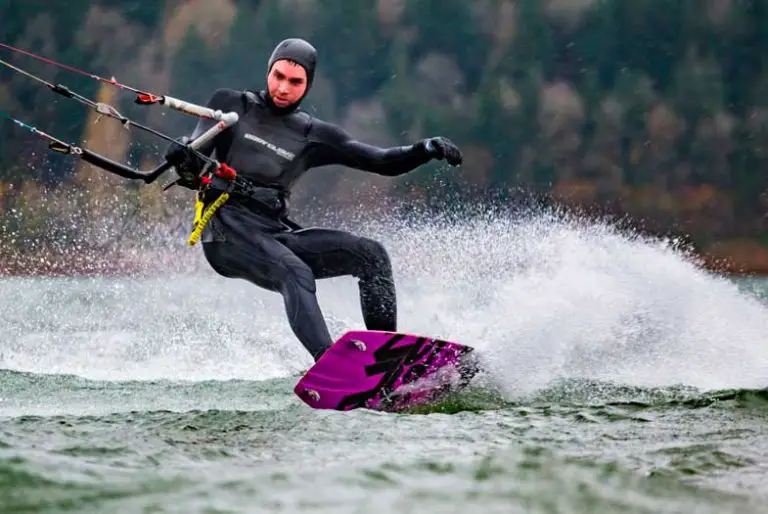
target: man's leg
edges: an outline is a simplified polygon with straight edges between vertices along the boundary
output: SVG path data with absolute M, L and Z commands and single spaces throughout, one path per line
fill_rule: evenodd
M 235 241 L 204 243 L 204 254 L 215 271 L 226 277 L 244 279 L 262 288 L 281 293 L 284 299 L 288 319 L 292 330 L 316 361 L 333 342 L 317 301 L 315 277 L 309 266 L 271 235 L 255 231 L 248 240 L 239 238 Z
M 396 293 L 391 264 L 388 254 L 381 244 L 371 239 L 336 230 L 310 228 L 292 232 L 276 234 L 275 237 L 310 267 L 316 279 L 350 275 L 359 278 L 360 299 L 364 321 L 368 330 L 397 331 L 397 314 Z

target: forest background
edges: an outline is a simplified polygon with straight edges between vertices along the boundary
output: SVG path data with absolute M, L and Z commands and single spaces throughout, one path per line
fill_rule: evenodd
M 317 170 L 299 184 L 293 207 L 330 205 L 341 210 L 385 208 L 392 199 L 415 205 L 494 201 L 503 204 L 527 197 L 629 219 L 644 232 L 681 236 L 712 265 L 745 272 L 768 272 L 766 221 L 768 194 L 768 2 L 760 0 L 170 0 L 137 1 L 93 0 L 5 0 L 0 6 L 1 42 L 143 89 L 203 104 L 216 87 L 262 88 L 268 54 L 278 40 L 293 36 L 308 38 L 320 53 L 317 81 L 304 106 L 310 113 L 339 124 L 362 140 L 380 145 L 406 144 L 431 135 L 448 136 L 462 148 L 466 160 L 458 170 L 433 164 L 395 180 L 343 169 Z M 0 267 L 6 274 L 55 269 L 62 256 L 71 270 L 73 247 L 92 265 L 96 254 L 116 259 L 116 248 L 134 248 L 175 215 L 188 228 L 192 201 L 188 192 L 127 182 L 70 157 L 52 154 L 40 138 L 5 120 L 0 123 Z M 96 115 L 76 102 L 62 98 L 17 72 L 0 68 L 0 110 L 56 136 L 146 169 L 158 163 L 166 144 Z M 0 58 L 51 81 L 118 108 L 124 115 L 176 136 L 190 131 L 196 120 L 160 108 L 135 106 L 131 96 L 91 79 L 0 49 Z

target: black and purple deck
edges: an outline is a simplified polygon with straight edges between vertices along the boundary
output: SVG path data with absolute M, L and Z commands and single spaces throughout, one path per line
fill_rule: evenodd
M 337 340 L 333 345 L 305 374 L 296 385 L 294 391 L 307 405 L 317 409 L 331 409 L 344 411 L 359 408 L 395 412 L 436 402 L 448 395 L 463 388 L 478 371 L 471 355 L 474 348 L 456 343 L 410 334 L 376 331 L 349 331 Z

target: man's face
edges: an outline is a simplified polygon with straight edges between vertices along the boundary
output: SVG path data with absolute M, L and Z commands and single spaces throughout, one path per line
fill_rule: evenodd
M 287 107 L 301 99 L 307 88 L 307 77 L 306 70 L 301 66 L 291 61 L 282 59 L 275 62 L 272 67 L 267 79 L 268 91 L 270 96 L 275 105 L 279 107 Z

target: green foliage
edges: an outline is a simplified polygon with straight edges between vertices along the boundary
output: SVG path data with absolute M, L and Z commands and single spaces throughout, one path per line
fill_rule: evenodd
M 345 103 L 365 98 L 381 88 L 389 78 L 390 70 L 388 66 L 389 43 L 381 33 L 376 13 L 376 2 L 372 0 L 357 0 L 353 2 L 325 2 L 314 20 L 312 39 L 320 54 L 319 63 L 325 74 L 333 78 L 337 93 L 337 100 Z
M 435 52 L 445 53 L 454 57 L 467 78 L 468 91 L 471 91 L 478 86 L 483 75 L 483 67 L 490 49 L 490 40 L 474 21 L 473 10 L 473 3 L 462 0 L 417 0 L 406 2 L 404 25 L 418 29 L 417 36 L 410 50 L 412 58 Z
M 323 98 L 336 104 L 327 111 L 341 118 L 352 102 L 376 100 L 384 107 L 390 140 L 406 142 L 429 135 L 446 135 L 462 146 L 482 149 L 489 158 L 489 168 L 478 171 L 476 187 L 548 189 L 558 180 L 561 163 L 554 156 L 559 135 L 542 136 L 542 109 L 554 114 L 549 129 L 580 124 L 580 148 L 569 153 L 569 166 L 575 168 L 576 179 L 587 179 L 595 161 L 621 169 L 621 185 L 637 189 L 665 184 L 673 196 L 678 188 L 714 183 L 738 213 L 728 231 L 742 235 L 763 216 L 761 196 L 768 185 L 764 172 L 768 134 L 753 114 L 768 103 L 768 73 L 764 57 L 768 49 L 768 2 L 737 0 L 727 6 L 704 4 L 699 0 L 599 0 L 581 12 L 558 13 L 541 0 L 516 0 L 514 22 L 505 29 L 497 13 L 503 4 L 498 0 L 407 0 L 401 13 L 384 24 L 381 8 L 397 9 L 398 2 L 323 0 L 308 2 L 236 0 L 237 13 L 220 46 L 211 46 L 198 27 L 190 27 L 171 63 L 173 95 L 204 103 L 216 87 L 259 88 L 264 84 L 268 54 L 279 39 L 295 36 L 309 38 L 319 50 L 320 74 L 331 83 Z M 96 73 L 115 73 L 137 54 L 112 48 L 106 39 L 101 48 L 84 48 L 78 41 L 85 13 L 93 6 L 119 10 L 135 36 L 135 48 L 158 42 L 178 3 L 169 1 L 123 2 L 115 0 L 72 0 L 64 10 L 47 1 L 8 0 L 0 3 L 4 42 L 28 44 L 50 57 Z M 74 102 L 57 101 L 33 82 L 0 70 L 0 101 L 15 114 L 58 135 L 78 137 L 83 129 L 84 110 Z M 34 175 L 17 161 L 31 147 L 28 133 L 1 127 L 0 178 L 16 181 Z M 92 97 L 96 86 L 90 79 L 36 64 L 30 68 Z M 572 85 L 584 110 L 583 119 L 567 120 L 569 98 L 542 96 L 544 89 L 561 82 Z M 431 173 L 417 173 L 398 182 L 435 191 Z M 37 18 L 45 13 L 57 22 L 50 33 L 29 34 Z M 444 84 L 454 67 L 460 76 L 458 84 Z M 651 112 L 663 103 L 666 115 L 651 120 Z M 618 112 L 605 114 L 607 100 L 614 102 Z M 458 188 L 457 181 L 447 180 L 445 194 Z M 734 131 L 713 134 L 729 123 Z

